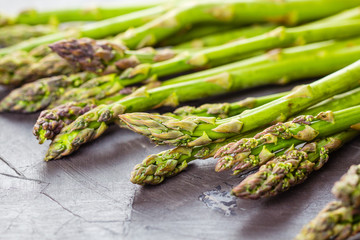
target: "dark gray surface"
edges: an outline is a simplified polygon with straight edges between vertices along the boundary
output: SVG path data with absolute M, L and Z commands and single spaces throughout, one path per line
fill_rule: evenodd
M 0 114 L 0 239 L 174 239 L 266 239 L 273 240 L 292 239 L 305 223 L 314 217 L 332 198 L 330 191 L 333 184 L 351 165 L 360 162 L 360 145 L 359 138 L 332 155 L 325 167 L 311 176 L 305 183 L 277 197 L 256 201 L 236 199 L 228 194 L 230 188 L 240 182 L 241 178 L 232 176 L 228 173 L 214 173 L 214 160 L 194 161 L 186 171 L 158 186 L 148 187 L 137 186 L 130 183 L 129 176 L 132 168 L 149 154 L 158 152 L 167 148 L 155 147 L 145 138 L 113 126 L 98 140 L 83 147 L 76 153 L 64 159 L 47 163 L 42 161 L 48 144 L 39 145 L 30 131 L 38 115 Z M 228 101 L 250 96 L 262 95 L 281 90 L 289 89 L 289 87 L 267 87 L 217 99 L 221 101 Z M 17 9 L 18 5 L 7 2 L 9 9 Z M 52 1 L 37 1 L 36 4 L 43 3 L 50 7 Z M 4 96 L 6 90 L 0 88 L 0 97 Z M 1 5 L 6 1 L 0 0 Z

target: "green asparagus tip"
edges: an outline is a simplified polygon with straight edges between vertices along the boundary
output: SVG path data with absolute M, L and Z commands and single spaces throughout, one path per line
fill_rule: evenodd
M 60 158 L 65 151 L 66 149 L 66 145 L 60 142 L 56 142 L 55 144 L 51 144 L 46 155 L 44 159 L 46 162 L 52 160 L 54 160 Z

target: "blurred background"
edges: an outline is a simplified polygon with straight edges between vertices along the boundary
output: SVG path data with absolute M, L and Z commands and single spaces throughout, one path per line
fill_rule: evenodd
M 13 14 L 19 11 L 29 8 L 34 8 L 40 10 L 56 9 L 61 8 L 65 8 L 79 6 L 104 5 L 114 5 L 131 3 L 131 4 L 139 2 L 139 3 L 144 2 L 158 2 L 160 1 L 148 0 L 144 1 L 144 0 L 90 0 L 63 0 L 59 1 L 53 0 L 9 0 L 11 1 L 4 0 L 0 0 L 0 7 L 1 11 L 9 14 Z

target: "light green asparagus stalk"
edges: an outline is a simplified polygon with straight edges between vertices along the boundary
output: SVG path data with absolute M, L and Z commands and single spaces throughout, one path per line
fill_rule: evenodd
M 9 26 L 4 27 L 0 28 L 0 48 L 6 47 L 21 42 L 30 38 L 37 37 L 45 35 L 56 32 L 56 28 L 52 26 L 48 25 L 41 25 L 31 26 L 20 24 L 19 25 Z
M 223 64 L 231 62 L 234 57 L 254 52 L 268 50 L 280 47 L 288 47 L 296 44 L 300 44 L 316 42 L 334 39 L 341 39 L 358 36 L 360 36 L 360 20 L 331 21 L 319 24 L 313 24 L 292 28 L 280 27 L 264 34 L 246 39 L 242 39 L 218 46 L 208 48 L 194 52 L 188 51 L 184 51 L 169 60 L 153 64 L 142 64 L 122 74 L 121 78 L 125 80 L 131 80 L 135 83 L 154 77 L 164 77 L 169 75 L 205 67 L 210 64 L 217 61 L 222 61 Z M 123 50 L 115 44 L 114 48 L 110 43 L 106 44 L 108 52 L 117 52 L 110 61 L 107 53 L 104 57 L 96 53 L 98 48 L 105 43 L 93 41 L 89 44 L 83 44 L 90 41 L 87 39 L 61 41 L 50 45 L 51 49 L 57 53 L 72 64 L 77 66 L 84 71 L 102 72 L 110 65 L 122 58 L 123 54 Z M 106 63 L 99 66 L 98 61 Z
M 151 8 L 142 10 L 123 15 L 93 23 L 91 23 L 81 26 L 78 28 L 56 33 L 34 38 L 6 48 L 0 49 L 0 56 L 1 56 L 17 51 L 21 50 L 25 51 L 29 51 L 36 47 L 49 44 L 63 39 L 70 38 L 89 37 L 97 39 L 117 34 L 126 30 L 130 27 L 134 27 L 139 26 L 145 23 L 151 19 L 165 12 L 168 6 L 158 6 Z
M 328 240 L 333 239 L 344 240 L 357 233 L 360 232 L 360 213 L 359 204 L 360 200 L 359 195 L 359 189 L 360 165 L 353 165 L 343 177 L 337 182 L 335 184 L 332 191 L 338 200 L 329 203 L 312 221 L 305 225 L 299 234 L 295 238 L 295 240 Z
M 336 111 L 356 105 L 360 105 L 360 88 L 356 88 L 352 90 L 335 96 L 327 99 L 320 103 L 310 107 L 304 111 L 303 110 L 302 115 L 317 115 L 319 112 L 331 110 L 332 111 Z
M 152 140 L 159 144 L 167 144 L 189 146 L 203 145 L 219 139 L 226 138 L 254 129 L 280 119 L 285 119 L 317 103 L 337 94 L 347 91 L 359 86 L 359 82 L 357 78 L 360 78 L 360 61 L 349 66 L 316 82 L 303 86 L 292 93 L 284 97 L 262 106 L 247 114 L 240 115 L 225 119 L 217 120 L 213 118 L 206 121 L 195 118 L 187 121 L 183 120 L 182 121 L 169 117 L 158 118 L 146 113 L 131 113 L 120 116 L 121 120 L 125 122 L 128 126 L 136 132 L 146 135 Z M 232 76 L 227 75 L 221 79 L 235 86 Z M 267 116 L 266 118 L 261 116 Z
M 314 118 L 312 115 L 304 115 L 297 117 L 291 121 L 274 125 L 257 134 L 252 138 L 244 138 L 236 142 L 233 142 L 221 148 L 215 155 L 218 160 L 215 169 L 217 171 L 224 171 L 232 168 L 235 174 L 243 173 L 244 171 L 248 171 L 265 164 L 268 161 L 275 156 L 275 152 L 288 148 L 293 145 L 297 145 L 305 141 L 307 142 L 312 141 L 317 138 L 322 138 L 346 130 L 350 126 L 360 122 L 360 108 L 360 104 L 358 107 L 354 107 L 334 112 L 330 111 L 322 112 Z
M 247 177 L 237 186 L 231 191 L 235 196 L 243 198 L 252 199 L 274 196 L 289 189 L 291 187 L 301 183 L 306 180 L 310 173 L 321 168 L 328 160 L 330 152 L 336 150 L 345 143 L 350 141 L 360 133 L 354 130 L 351 130 L 339 133 L 318 142 L 310 142 L 299 150 L 292 148 L 288 149 L 283 155 L 276 157 L 260 167 L 259 171 Z
M 282 93 L 273 94 L 265 96 L 255 98 L 251 97 L 232 103 L 225 103 L 205 104 L 198 107 L 188 106 L 184 106 L 176 109 L 170 116 L 178 116 L 182 118 L 189 116 L 213 117 L 220 118 L 225 118 L 233 116 L 241 113 L 249 109 L 255 108 L 264 104 L 272 101 L 282 97 L 288 94 L 290 92 L 280 92 Z
M 148 156 L 142 163 L 136 165 L 131 175 L 131 181 L 136 184 L 158 184 L 165 180 L 166 177 L 173 176 L 184 170 L 188 165 L 192 161 L 199 158 L 204 159 L 213 157 L 216 152 L 224 146 L 238 141 L 245 138 L 254 137 L 259 131 L 263 131 L 263 129 L 258 130 L 253 130 L 246 134 L 237 135 L 233 137 L 229 138 L 224 141 L 216 143 L 212 143 L 204 146 L 194 147 L 178 147 Z M 349 91 L 349 95 L 343 95 L 325 102 L 318 106 L 316 114 L 322 111 L 327 111 L 329 110 L 336 111 L 356 105 L 360 103 L 360 98 L 353 98 L 349 97 L 350 93 Z M 299 115 L 302 115 L 306 111 L 299 113 Z M 360 91 L 359 87 L 358 91 Z
M 64 9 L 45 11 L 40 11 L 33 9 L 28 9 L 19 13 L 15 16 L 9 17 L 7 19 L 8 24 L 26 24 L 30 25 L 49 24 L 47 23 L 55 24 L 64 22 L 85 21 L 98 21 L 119 16 L 138 11 L 145 9 L 152 8 L 163 2 L 156 2 L 152 1 L 148 3 L 136 4 L 122 4 L 121 6 L 95 7 L 78 8 L 68 9 Z
M 102 104 L 110 104 L 119 100 L 127 96 L 135 90 L 132 88 L 124 88 L 123 90 L 107 98 L 99 100 L 95 98 L 90 98 L 85 100 L 68 102 L 64 104 L 55 107 L 51 109 L 42 111 L 33 129 L 33 133 L 41 144 L 46 140 L 51 140 L 61 131 L 64 126 L 68 125 L 72 122 L 78 117 L 93 109 Z
M 224 44 L 241 39 L 244 39 L 260 35 L 270 31 L 277 27 L 275 26 L 277 25 L 268 24 L 264 25 L 257 25 L 235 29 L 231 29 L 227 31 L 223 32 L 216 33 L 199 38 L 191 39 L 191 41 L 184 42 L 178 45 L 174 46 L 174 49 L 188 49 L 199 48 L 212 47 Z
M 252 97 L 246 98 L 246 99 L 231 103 L 224 103 L 204 104 L 198 107 L 188 106 L 184 106 L 176 109 L 170 116 L 176 116 L 183 117 L 193 115 L 206 117 L 210 117 L 225 118 L 231 117 L 241 113 L 247 110 L 260 106 L 284 96 L 290 93 L 288 92 L 280 92 L 282 93 L 273 94 L 256 98 Z M 360 87 L 350 91 L 343 94 L 340 94 L 326 100 L 306 110 L 301 112 L 303 116 L 304 115 L 316 115 L 322 111 L 326 111 L 330 110 L 335 111 L 355 105 L 360 104 Z
M 228 71 L 222 73 L 208 78 L 201 78 L 197 80 L 186 81 L 181 83 L 166 85 L 148 90 L 137 94 L 109 105 L 100 106 L 81 116 L 71 124 L 63 129 L 60 134 L 56 137 L 51 145 L 47 155 L 46 160 L 57 158 L 67 155 L 79 148 L 81 144 L 93 140 L 102 134 L 106 129 L 109 124 L 116 120 L 118 115 L 125 112 L 142 111 L 163 106 L 175 106 L 180 102 L 198 99 L 208 96 L 212 96 L 260 85 L 279 82 L 281 78 L 284 83 L 284 76 L 288 80 L 295 80 L 301 78 L 321 76 L 327 74 L 347 65 L 352 62 L 357 60 L 360 49 L 356 50 L 356 40 L 338 43 L 330 42 L 301 47 L 302 51 L 298 47 L 280 52 L 276 55 L 268 56 L 275 60 L 268 64 L 256 65 L 252 60 L 248 60 L 249 67 L 232 72 Z M 349 77 L 341 81 L 345 84 L 340 85 L 339 81 L 329 88 L 333 90 L 333 95 L 356 87 L 358 83 L 353 79 Z M 271 121 L 274 115 L 270 115 L 269 121 Z M 342 78 L 342 73 L 341 71 L 338 78 Z M 299 99 L 294 94 L 294 100 Z M 247 65 L 240 62 L 240 66 Z M 301 94 L 301 90 L 295 92 Z M 318 101 L 324 100 L 319 97 Z M 317 83 L 314 88 L 317 90 Z M 327 86 L 327 81 L 323 84 Z M 330 92 L 328 96 L 332 96 Z M 213 118 L 208 119 L 213 121 Z
M 155 46 L 162 47 L 176 46 L 185 42 L 186 42 L 190 41 L 194 39 L 206 37 L 206 36 L 220 33 L 224 33 L 237 27 L 237 28 L 240 27 L 235 24 L 228 24 L 224 23 L 216 24 L 211 24 L 211 25 L 204 23 L 200 24 L 197 24 L 193 26 L 187 26 L 174 34 L 156 44 Z
M 84 73 L 73 74 L 68 76 L 64 75 L 55 76 L 47 78 L 40 79 L 34 82 L 26 84 L 19 88 L 12 90 L 10 94 L 3 98 L 0 102 L 0 112 L 16 112 L 29 113 L 38 111 L 45 108 L 61 96 L 69 89 L 73 88 L 77 88 L 85 82 L 96 77 L 96 75 L 92 73 L 88 73 L 84 72 Z

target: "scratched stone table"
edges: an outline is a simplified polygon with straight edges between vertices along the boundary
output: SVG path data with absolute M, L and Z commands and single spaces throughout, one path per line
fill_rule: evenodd
M 351 165 L 360 162 L 360 141 L 359 137 L 332 155 L 330 160 L 323 169 L 315 173 L 303 184 L 274 198 L 255 201 L 236 199 L 228 194 L 229 190 L 243 179 L 226 173 L 214 173 L 214 160 L 200 160 L 192 163 L 186 171 L 158 186 L 146 187 L 134 185 L 129 181 L 130 172 L 135 164 L 140 162 L 148 155 L 166 149 L 166 147 L 155 147 L 146 138 L 113 126 L 99 139 L 82 147 L 78 152 L 61 160 L 46 163 L 42 161 L 47 149 L 48 143 L 40 146 L 30 131 L 38 115 L 0 114 L 0 239 L 169 239 L 267 239 L 271 240 L 292 239 L 305 223 L 314 217 L 332 198 L 330 191 L 333 184 Z M 250 96 L 257 96 L 290 89 L 292 86 L 278 87 L 273 86 L 238 93 L 212 99 L 208 101 L 231 101 Z M 12 2 L 0 0 L 0 10 L 14 11 L 31 2 L 17 0 Z M 80 4 L 85 1 L 66 1 L 53 3 L 59 7 Z M 51 6 L 50 1 L 32 1 L 34 5 L 41 7 Z M 0 99 L 9 91 L 0 87 Z M 202 102 L 192 102 L 197 105 Z

